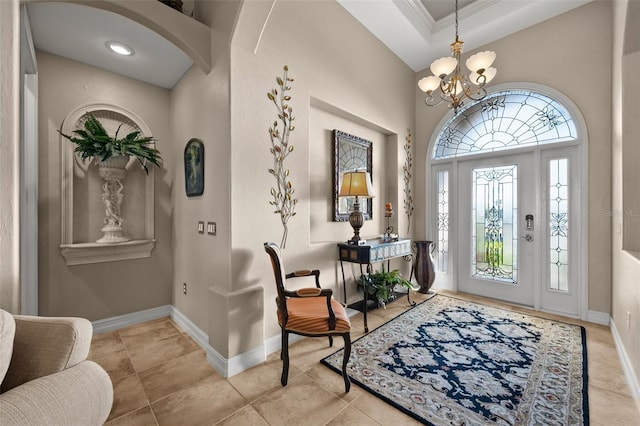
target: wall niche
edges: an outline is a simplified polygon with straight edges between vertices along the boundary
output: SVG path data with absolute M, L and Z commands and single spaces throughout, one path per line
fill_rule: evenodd
M 67 265 L 75 265 L 131 259 L 150 257 L 155 244 L 154 231 L 154 180 L 155 166 L 149 165 L 148 175 L 136 159 L 131 158 L 126 167 L 126 177 L 122 180 L 124 197 L 121 206 L 121 214 L 125 236 L 129 238 L 127 242 L 111 243 L 96 243 L 103 235 L 102 230 L 105 218 L 105 206 L 102 199 L 104 180 L 100 175 L 93 159 L 82 160 L 79 155 L 74 152 L 75 144 L 60 135 L 61 151 L 62 208 L 61 241 L 60 248 Z M 74 130 L 82 128 L 84 115 L 89 112 L 100 121 L 109 135 L 113 136 L 121 125 L 119 137 L 123 137 L 131 131 L 140 130 L 143 136 L 153 135 L 147 125 L 134 113 L 116 105 L 95 103 L 81 106 L 70 112 L 62 123 L 61 132 L 70 136 Z

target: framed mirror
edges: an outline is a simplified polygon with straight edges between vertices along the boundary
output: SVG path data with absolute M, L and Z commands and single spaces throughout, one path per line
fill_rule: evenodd
M 361 170 L 366 170 L 373 181 L 372 160 L 372 142 L 338 130 L 333 130 L 333 183 L 334 221 L 348 221 L 349 215 L 356 198 L 338 196 L 342 181 L 342 177 L 345 172 Z M 360 200 L 360 209 L 363 213 L 365 220 L 371 220 L 373 216 L 373 202 L 371 198 Z

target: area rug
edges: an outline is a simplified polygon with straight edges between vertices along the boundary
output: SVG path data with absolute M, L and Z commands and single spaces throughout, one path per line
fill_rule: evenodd
M 441 295 L 436 295 L 353 342 L 348 373 L 353 382 L 423 423 L 432 425 L 588 425 L 587 370 L 585 331 L 582 327 L 482 305 Z M 342 349 L 320 361 L 340 374 L 342 354 Z

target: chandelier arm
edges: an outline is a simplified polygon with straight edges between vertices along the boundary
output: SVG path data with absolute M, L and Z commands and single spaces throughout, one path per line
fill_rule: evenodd
M 425 100 L 425 104 L 428 106 L 435 106 L 439 105 L 443 100 L 442 99 L 434 98 L 434 96 L 433 95 L 429 95 Z
M 487 78 L 486 75 L 482 74 L 478 74 L 478 77 L 474 83 L 480 87 L 484 87 L 486 85 L 487 81 L 486 82 Z
M 487 94 L 486 88 L 485 90 L 484 86 L 480 87 L 476 90 L 467 94 L 467 97 L 472 100 L 477 101 L 483 99 Z

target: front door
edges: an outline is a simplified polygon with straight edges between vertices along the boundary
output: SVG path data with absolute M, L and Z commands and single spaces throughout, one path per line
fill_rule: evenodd
M 534 306 L 535 283 L 534 278 L 534 248 L 535 240 L 533 229 L 527 229 L 527 216 L 535 218 L 537 206 L 534 170 L 534 153 L 529 153 L 465 161 L 461 161 L 458 166 L 459 246 L 458 290 L 529 306 Z
M 511 155 L 458 162 L 458 227 L 458 287 L 460 291 L 506 301 L 571 316 L 579 316 L 580 296 L 579 273 L 581 216 L 580 177 L 579 151 L 574 147 L 544 149 Z

